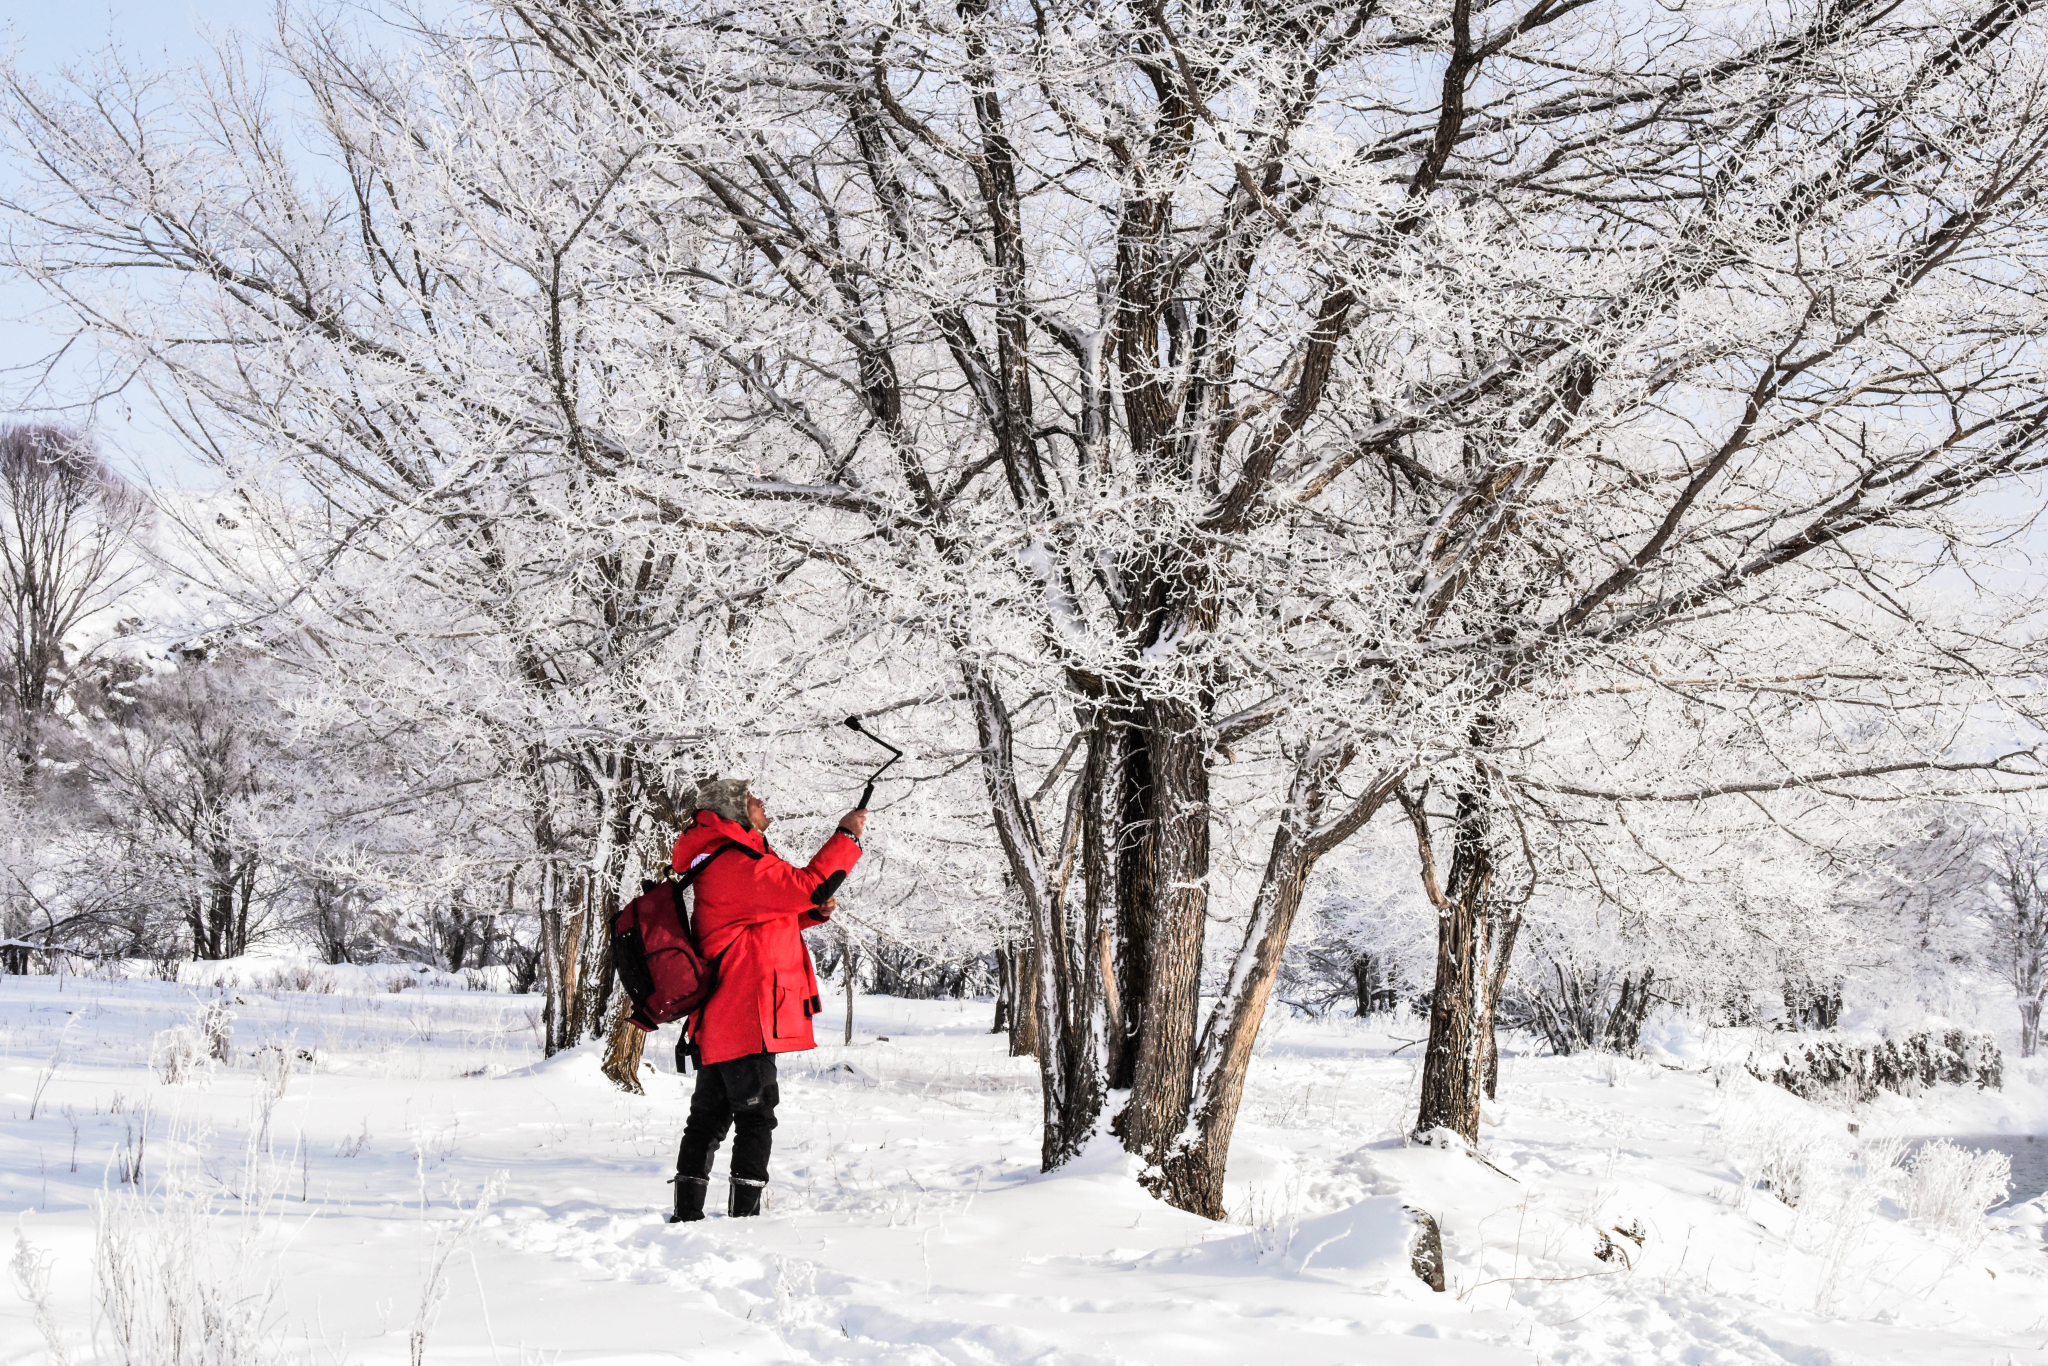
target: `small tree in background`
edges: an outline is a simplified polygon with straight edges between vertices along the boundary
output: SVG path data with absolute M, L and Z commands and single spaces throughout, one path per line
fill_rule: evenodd
M 93 729 L 91 767 L 96 790 L 118 841 L 122 865 L 137 882 L 138 894 L 179 911 L 197 959 L 220 959 L 243 955 L 263 932 L 280 888 L 264 841 L 267 808 L 286 799 L 271 786 L 283 763 L 269 728 L 268 703 L 249 659 L 196 657 L 138 689 L 133 705 Z
M 130 539 L 142 516 L 143 501 L 112 472 L 83 434 L 50 425 L 0 426 L 0 621 L 5 713 L 15 737 L 16 761 L 32 766 L 36 731 L 53 712 L 79 656 L 73 635 L 89 616 L 112 605 L 124 582 L 123 566 L 131 557 Z
M 2020 1017 L 2020 1052 L 2023 1057 L 2034 1057 L 2041 1049 L 2043 1004 L 2048 1002 L 2048 840 L 2030 829 L 1997 834 L 1987 843 L 1983 856 L 1991 871 L 1984 890 L 1988 931 L 1985 952 L 1989 967 L 2010 983 L 2016 995 Z

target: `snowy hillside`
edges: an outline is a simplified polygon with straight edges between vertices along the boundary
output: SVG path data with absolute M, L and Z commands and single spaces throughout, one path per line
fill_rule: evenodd
M 2048 1263 L 2041 1201 L 2010 1204 L 1987 1220 L 1966 1210 L 1969 1163 L 1901 1165 L 1898 1140 L 1945 1133 L 2048 1133 L 2048 1071 L 2033 1063 L 1996 1093 L 1945 1089 L 1847 1114 L 1812 1106 L 1742 1075 L 1733 1031 L 1661 1061 L 1508 1056 L 1481 1163 L 1455 1152 L 1403 1146 L 1398 1134 L 1413 1102 L 1416 1049 L 1349 1022 L 1270 1026 L 1231 1163 L 1233 1223 L 1212 1224 L 1149 1199 L 1113 1141 L 1052 1176 L 1040 1176 L 1033 1064 L 1008 1057 L 982 1003 L 859 999 L 857 1042 L 787 1059 L 769 1218 L 672 1228 L 662 1221 L 686 1083 L 650 1073 L 644 1099 L 613 1090 L 587 1047 L 540 1063 L 534 997 L 468 990 L 444 975 L 392 992 L 403 971 L 229 966 L 230 1064 L 204 1062 L 200 985 L 42 977 L 0 979 L 0 1200 L 20 1231 L 11 1258 L 19 1296 L 0 1297 L 0 1362 L 165 1361 L 173 1311 L 212 1321 L 220 1362 L 1285 1363 L 2048 1363 Z M 1410 1273 L 1406 1205 L 1442 1221 L 1449 1286 L 1436 1294 Z

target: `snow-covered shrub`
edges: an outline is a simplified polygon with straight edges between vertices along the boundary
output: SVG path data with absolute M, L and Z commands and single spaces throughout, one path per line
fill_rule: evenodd
M 204 1036 L 196 1025 L 178 1025 L 156 1033 L 151 1041 L 150 1066 L 157 1079 L 165 1085 L 188 1085 L 202 1082 L 210 1076 L 215 1061 Z
M 255 1069 L 258 1081 L 253 1098 L 256 1114 L 256 1144 L 266 1152 L 269 1148 L 271 1121 L 275 1108 L 287 1091 L 294 1061 L 291 1046 L 268 1045 L 258 1050 L 255 1056 Z
M 1595 1049 L 1632 1055 L 1640 1045 L 1642 1026 L 1654 1001 L 1655 969 L 1649 966 L 1617 965 L 1592 955 L 1550 950 L 1531 954 L 1525 962 L 1518 964 L 1498 1007 L 1500 1026 L 1540 1034 L 1555 1055 L 1565 1056 Z
M 52 1258 L 49 1253 L 30 1244 L 22 1230 L 17 1226 L 14 1253 L 9 1265 L 17 1293 L 29 1305 L 36 1328 L 43 1338 L 54 1366 L 69 1366 L 70 1359 L 50 1296 L 49 1282 Z
M 1884 1196 L 1893 1193 L 1904 1174 L 1899 1170 L 1905 1147 L 1900 1139 L 1887 1135 L 1872 1135 L 1833 1155 L 1841 1160 L 1814 1165 L 1820 1181 L 1799 1209 L 1799 1226 L 1793 1231 L 1794 1244 L 1803 1246 L 1819 1260 L 1814 1292 L 1814 1312 L 1831 1317 L 1867 1290 L 1871 1227 L 1877 1219 Z
M 198 1020 L 198 1029 L 213 1060 L 225 1063 L 230 1057 L 234 1014 L 223 999 L 215 998 L 202 1007 Z
M 107 1350 L 94 1359 L 134 1366 L 262 1366 L 287 1359 L 275 1306 L 278 1284 L 272 1220 L 266 1217 L 278 1187 L 279 1173 L 252 1157 L 232 1215 L 224 1218 L 213 1197 L 196 1189 L 183 1173 L 173 1171 L 158 1192 L 109 1191 L 99 1199 L 95 1212 L 94 1267 L 98 1333 Z
M 263 988 L 271 991 L 314 992 L 332 992 L 332 985 L 312 965 L 300 963 L 282 965 L 267 976 L 260 984 Z
M 1755 1106 L 1745 1109 L 1723 1126 L 1726 1155 L 1742 1176 L 1744 1190 L 1758 1190 L 1775 1196 L 1788 1206 L 1797 1207 L 1820 1184 L 1822 1169 L 1831 1155 L 1809 1115 L 1790 1114 Z
M 1997 1151 L 1972 1151 L 1941 1138 L 1922 1145 L 1909 1159 L 1902 1202 L 1908 1218 L 1963 1241 L 1972 1241 L 1982 1234 L 1984 1216 L 2004 1199 L 2011 1185 L 2010 1157 Z
M 1899 1039 L 1864 1041 L 1830 1039 L 1754 1054 L 1745 1065 L 1751 1074 L 1809 1100 L 1848 1103 L 1865 1103 L 1884 1090 L 1911 1096 L 1937 1084 L 1966 1085 L 1996 1089 L 2003 1084 L 2003 1059 L 1996 1042 L 1986 1035 L 1959 1030 L 1924 1031 Z

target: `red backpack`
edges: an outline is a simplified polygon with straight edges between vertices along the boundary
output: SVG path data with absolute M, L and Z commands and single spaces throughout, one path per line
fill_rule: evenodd
M 620 983 L 635 1007 L 629 1020 L 644 1032 L 685 1017 L 702 1007 L 717 987 L 718 963 L 701 955 L 682 905 L 682 892 L 720 855 L 736 849 L 756 860 L 762 856 L 739 842 L 729 840 L 698 860 L 681 878 L 643 884 L 643 893 L 625 906 L 612 920 L 610 931 L 612 958 Z

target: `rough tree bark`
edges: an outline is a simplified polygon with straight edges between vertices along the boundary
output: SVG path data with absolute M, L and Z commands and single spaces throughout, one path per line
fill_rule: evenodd
M 1418 1113 L 1412 1132 L 1420 1140 L 1446 1129 L 1469 1143 L 1477 1143 L 1481 1105 L 1494 1052 L 1492 1042 L 1497 987 L 1506 966 L 1501 950 L 1512 948 L 1512 932 L 1496 922 L 1495 873 L 1482 795 L 1466 783 L 1456 790 L 1450 824 L 1451 854 L 1448 878 L 1440 879 L 1430 819 L 1421 799 L 1402 790 L 1398 797 L 1416 833 L 1424 890 L 1438 913 L 1438 953 Z
M 1148 967 L 1136 1005 L 1141 1017 L 1130 1102 L 1116 1119 L 1116 1130 L 1130 1150 L 1157 1159 L 1186 1123 L 1191 1093 L 1207 909 L 1210 816 L 1207 763 L 1196 716 L 1189 709 L 1156 705 L 1149 735 L 1153 793 L 1148 877 L 1152 893 L 1145 926 Z
M 1015 1057 L 1035 1057 L 1038 1052 L 1039 985 L 1040 975 L 1034 948 L 1028 942 L 1014 947 L 1010 953 L 1013 996 L 1007 1026 L 1009 1055 Z

